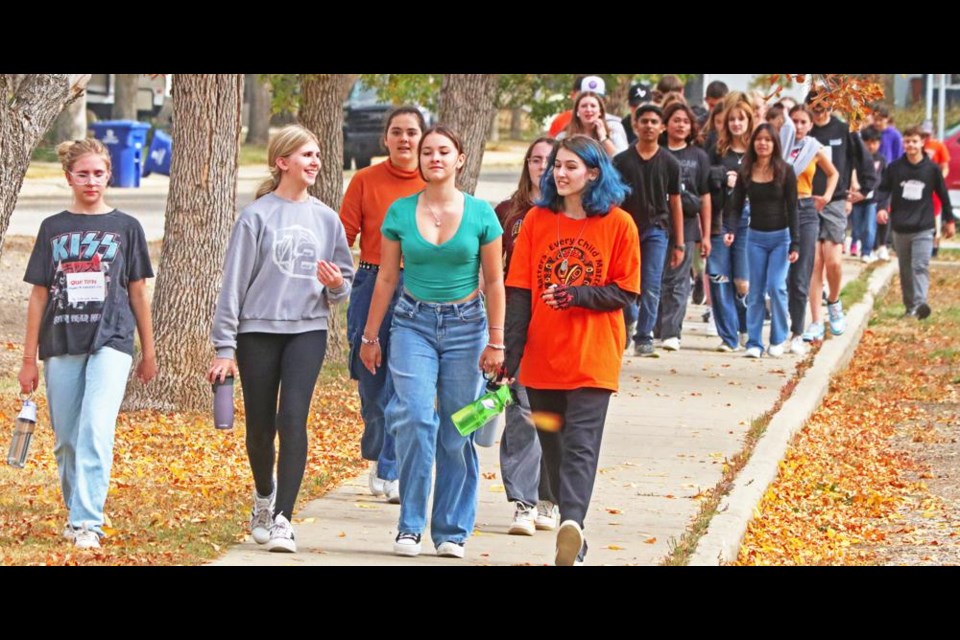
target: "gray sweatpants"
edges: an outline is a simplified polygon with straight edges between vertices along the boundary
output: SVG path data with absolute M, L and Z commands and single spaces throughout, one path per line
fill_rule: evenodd
M 894 247 L 897 254 L 899 266 L 902 299 L 908 313 L 916 310 L 921 303 L 926 303 L 929 286 L 929 267 L 935 230 L 931 229 L 920 232 L 910 233 L 893 232 Z
M 500 443 L 500 461 L 501 473 L 507 499 L 511 502 L 521 502 L 528 506 L 535 506 L 543 493 L 546 500 L 552 492 L 545 486 L 548 481 L 546 474 L 542 474 L 541 448 L 536 429 L 532 421 L 530 407 L 526 389 L 516 381 L 511 386 L 517 394 L 519 404 L 509 404 L 505 411 L 505 426 Z
M 673 254 L 672 246 L 667 250 L 662 280 L 662 284 L 655 335 L 662 339 L 681 337 L 682 324 L 686 312 L 687 304 L 691 289 L 690 271 L 696 246 L 695 242 L 687 242 L 683 260 L 675 270 L 670 267 L 670 260 Z

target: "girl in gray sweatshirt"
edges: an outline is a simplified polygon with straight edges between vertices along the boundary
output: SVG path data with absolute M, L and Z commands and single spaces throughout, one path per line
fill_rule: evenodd
M 290 520 L 304 472 L 307 452 L 306 423 L 314 388 L 325 354 L 330 306 L 348 298 L 354 274 L 353 260 L 337 213 L 308 193 L 320 170 L 319 143 L 311 131 L 295 125 L 284 128 L 270 143 L 268 157 L 272 177 L 259 188 L 256 200 L 242 211 L 234 227 L 226 254 L 222 287 L 213 322 L 212 338 L 217 354 L 207 375 L 211 382 L 239 375 L 243 382 L 246 417 L 246 445 L 256 488 L 250 526 L 255 541 L 271 551 L 296 552 L 296 545 Z M 279 432 L 280 444 L 274 482 L 275 438 Z

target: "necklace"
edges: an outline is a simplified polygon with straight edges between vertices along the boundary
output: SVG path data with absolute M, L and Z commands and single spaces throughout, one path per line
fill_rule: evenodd
M 570 247 L 566 249 L 566 253 L 561 247 L 560 224 L 560 217 L 564 215 L 563 213 L 557 213 L 558 218 L 557 233 L 557 240 L 559 257 L 561 258 L 561 262 L 559 266 L 559 275 L 563 278 L 568 270 L 569 264 L 568 259 L 573 249 L 581 237 L 590 218 L 585 218 L 584 222 L 576 238 Z
M 433 218 L 435 222 L 435 227 L 440 227 L 442 223 L 441 218 L 426 201 L 426 198 L 423 198 L 422 201 L 424 205 Z

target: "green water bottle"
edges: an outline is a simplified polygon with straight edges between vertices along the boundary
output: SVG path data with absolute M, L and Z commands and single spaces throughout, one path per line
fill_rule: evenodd
M 508 385 L 498 385 L 495 390 L 490 391 L 475 401 L 455 412 L 451 417 L 454 424 L 461 435 L 465 437 L 484 426 L 489 421 L 502 413 L 507 405 L 513 401 Z

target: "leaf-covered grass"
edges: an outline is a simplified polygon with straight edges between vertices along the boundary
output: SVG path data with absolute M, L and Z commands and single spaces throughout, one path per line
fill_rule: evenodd
M 0 465 L 0 564 L 197 564 L 216 557 L 226 546 L 245 537 L 253 486 L 244 443 L 243 408 L 239 392 L 236 399 L 237 426 L 228 432 L 215 430 L 207 413 L 163 413 L 144 411 L 122 414 L 117 426 L 112 476 L 106 506 L 109 524 L 102 550 L 80 552 L 60 536 L 68 515 L 61 498 L 45 397 L 37 395 L 40 419 L 25 469 Z M 308 425 L 309 445 L 307 468 L 298 504 L 303 505 L 366 466 L 358 454 L 362 426 L 354 383 L 333 373 L 323 376 L 315 393 Z M 15 392 L 15 381 L 5 376 L 0 397 L 0 423 L 4 426 L 4 448 L 19 407 Z
M 904 530 L 898 524 L 913 504 L 929 509 L 932 502 L 916 461 L 895 440 L 906 429 L 927 429 L 941 412 L 957 403 L 956 346 L 960 341 L 960 270 L 934 267 L 929 301 L 935 312 L 926 322 L 904 317 L 897 278 L 878 304 L 877 313 L 847 370 L 834 379 L 821 407 L 797 435 L 780 467 L 778 478 L 768 489 L 743 542 L 737 564 L 763 565 L 804 564 L 874 564 L 885 560 L 878 553 L 888 539 Z

